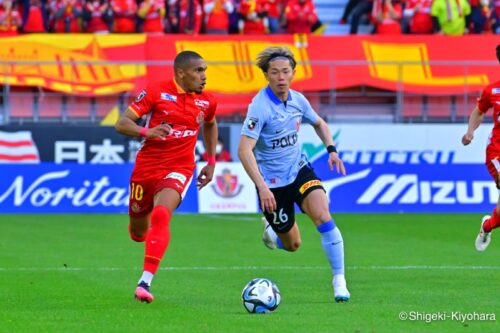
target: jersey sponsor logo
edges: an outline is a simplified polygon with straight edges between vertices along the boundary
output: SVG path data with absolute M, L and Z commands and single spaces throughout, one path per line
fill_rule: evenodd
M 173 179 L 177 180 L 183 184 L 184 184 L 186 180 L 186 176 L 183 175 L 179 173 L 175 172 L 172 172 L 167 175 L 164 179 Z
M 298 138 L 297 132 L 277 139 L 272 139 L 271 141 L 272 145 L 272 149 L 280 148 L 284 148 L 289 146 L 293 146 L 297 144 Z
M 320 186 L 322 185 L 320 180 L 311 180 L 305 183 L 299 188 L 299 192 L 300 194 L 304 194 L 309 188 L 316 186 Z
M 215 177 L 215 184 L 211 185 L 212 188 L 217 195 L 224 198 L 231 198 L 236 196 L 240 193 L 243 188 L 243 185 L 239 183 L 238 175 L 231 174 L 231 170 L 227 168 L 223 169 L 221 174 Z
M 140 102 L 147 94 L 146 90 L 142 90 L 138 96 L 136 97 L 135 102 Z
M 160 99 L 163 100 L 171 101 L 176 102 L 177 100 L 177 96 L 173 95 L 163 92 L 161 92 L 160 95 Z
M 170 131 L 169 136 L 172 136 L 176 138 L 182 138 L 196 136 L 198 132 L 199 131 L 193 130 L 186 129 L 186 130 L 177 129 L 174 128 Z
M 258 119 L 256 118 L 249 118 L 248 123 L 247 121 L 247 126 L 249 130 L 254 130 L 258 122 Z
M 500 88 L 492 88 L 492 94 L 500 94 Z
M 207 109 L 208 108 L 210 103 L 208 102 L 210 101 L 195 99 L 194 100 L 195 105 L 203 109 Z

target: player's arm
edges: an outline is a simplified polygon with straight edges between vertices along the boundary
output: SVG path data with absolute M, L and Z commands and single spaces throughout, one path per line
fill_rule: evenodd
M 140 118 L 136 112 L 130 107 L 129 107 L 119 118 L 115 125 L 115 129 L 118 133 L 129 136 L 134 137 L 158 138 L 165 139 L 165 136 L 169 134 L 171 127 L 167 124 L 162 124 L 156 127 L 152 128 L 147 128 L 137 125 L 137 122 Z
M 203 127 L 202 134 L 204 143 L 208 158 L 207 159 L 208 164 L 204 166 L 200 172 L 197 179 L 197 185 L 199 189 L 203 188 L 205 186 L 213 179 L 213 175 L 215 170 L 215 163 L 216 147 L 218 135 L 218 128 L 215 117 L 212 122 L 203 122 Z
M 260 202 L 262 210 L 269 212 L 276 210 L 276 202 L 273 194 L 270 190 L 262 177 L 258 168 L 257 162 L 253 153 L 253 150 L 256 144 L 257 140 L 249 137 L 245 135 L 241 135 L 238 150 L 238 156 L 245 170 L 259 191 Z
M 319 119 L 314 123 L 313 127 L 314 127 L 315 131 L 321 140 L 327 148 L 329 154 L 328 161 L 329 168 L 333 171 L 335 165 L 338 172 L 345 176 L 346 172 L 345 167 L 336 150 L 332 136 L 327 123 L 321 118 L 317 118 Z
M 467 145 L 471 143 L 473 139 L 474 135 L 474 131 L 479 127 L 482 122 L 484 118 L 484 113 L 482 113 L 479 109 L 477 105 L 472 112 L 471 112 L 468 123 L 468 127 L 467 132 L 463 135 L 462 140 L 461 139 L 463 145 Z

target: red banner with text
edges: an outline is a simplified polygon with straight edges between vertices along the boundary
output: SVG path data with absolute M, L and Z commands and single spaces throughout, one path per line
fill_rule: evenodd
M 62 93 L 92 96 L 110 95 L 123 92 L 137 92 L 149 81 L 167 79 L 173 75 L 172 62 L 178 52 L 189 49 L 199 52 L 209 64 L 207 90 L 217 95 L 225 110 L 231 110 L 231 105 L 241 105 L 249 102 L 251 98 L 266 82 L 261 72 L 254 64 L 257 54 L 267 46 L 280 45 L 289 47 L 296 56 L 298 63 L 293 88 L 303 91 L 320 91 L 364 85 L 390 90 L 402 90 L 406 92 L 431 95 L 456 94 L 476 92 L 489 83 L 494 82 L 500 78 L 500 67 L 495 57 L 495 49 L 499 39 L 495 35 L 454 37 L 438 36 L 312 36 L 290 35 L 264 36 L 230 36 L 146 35 L 140 34 L 108 35 L 72 35 L 34 34 L 0 38 L 0 81 L 15 86 L 37 86 Z

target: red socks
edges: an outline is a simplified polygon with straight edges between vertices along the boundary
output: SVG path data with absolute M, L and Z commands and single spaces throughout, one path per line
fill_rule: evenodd
M 495 208 L 492 213 L 491 218 L 486 221 L 483 225 L 483 230 L 486 232 L 491 232 L 491 230 L 496 228 L 500 226 L 500 217 L 497 212 L 497 209 Z
M 154 206 L 151 216 L 151 225 L 146 237 L 145 251 L 144 266 L 144 270 L 149 272 L 155 274 L 169 243 L 170 237 L 170 233 L 169 224 L 171 216 L 170 210 L 163 206 Z

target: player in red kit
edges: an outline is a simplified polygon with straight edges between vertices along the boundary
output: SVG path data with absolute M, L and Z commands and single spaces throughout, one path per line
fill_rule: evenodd
M 473 139 L 474 131 L 478 128 L 482 121 L 486 112 L 493 107 L 493 113 L 494 125 L 486 149 L 486 165 L 490 174 L 496 182 L 497 188 L 500 188 L 500 95 L 500 80 L 487 86 L 483 91 L 481 96 L 478 100 L 477 105 L 472 112 L 469 119 L 467 132 L 462 138 L 462 143 L 466 145 L 470 144 Z M 484 251 L 488 246 L 491 240 L 491 230 L 500 226 L 500 197 L 497 204 L 491 215 L 487 215 L 483 217 L 480 230 L 475 242 L 475 246 L 478 251 Z M 496 57 L 500 63 L 500 43 L 496 48 Z
M 130 180 L 129 214 L 130 220 L 129 229 L 130 237 L 135 241 L 145 243 L 144 269 L 135 292 L 135 298 L 140 301 L 150 303 L 154 298 L 149 289 L 153 278 L 168 246 L 170 237 L 169 225 L 172 213 L 180 204 L 191 182 L 195 166 L 195 156 L 194 152 L 199 130 L 203 128 L 203 139 L 208 154 L 207 165 L 203 167 L 197 179 L 197 184 L 200 189 L 212 181 L 215 165 L 215 154 L 218 135 L 218 130 L 215 118 L 216 102 L 213 96 L 203 92 L 206 82 L 206 73 L 207 65 L 200 55 L 191 51 L 183 51 L 177 55 L 174 61 L 174 78 L 168 81 L 152 84 L 142 91 L 116 123 L 115 128 L 119 133 L 134 137 L 144 137 L 144 142 L 138 154 Z M 146 116 L 146 124 L 143 128 L 136 123 L 142 116 Z

